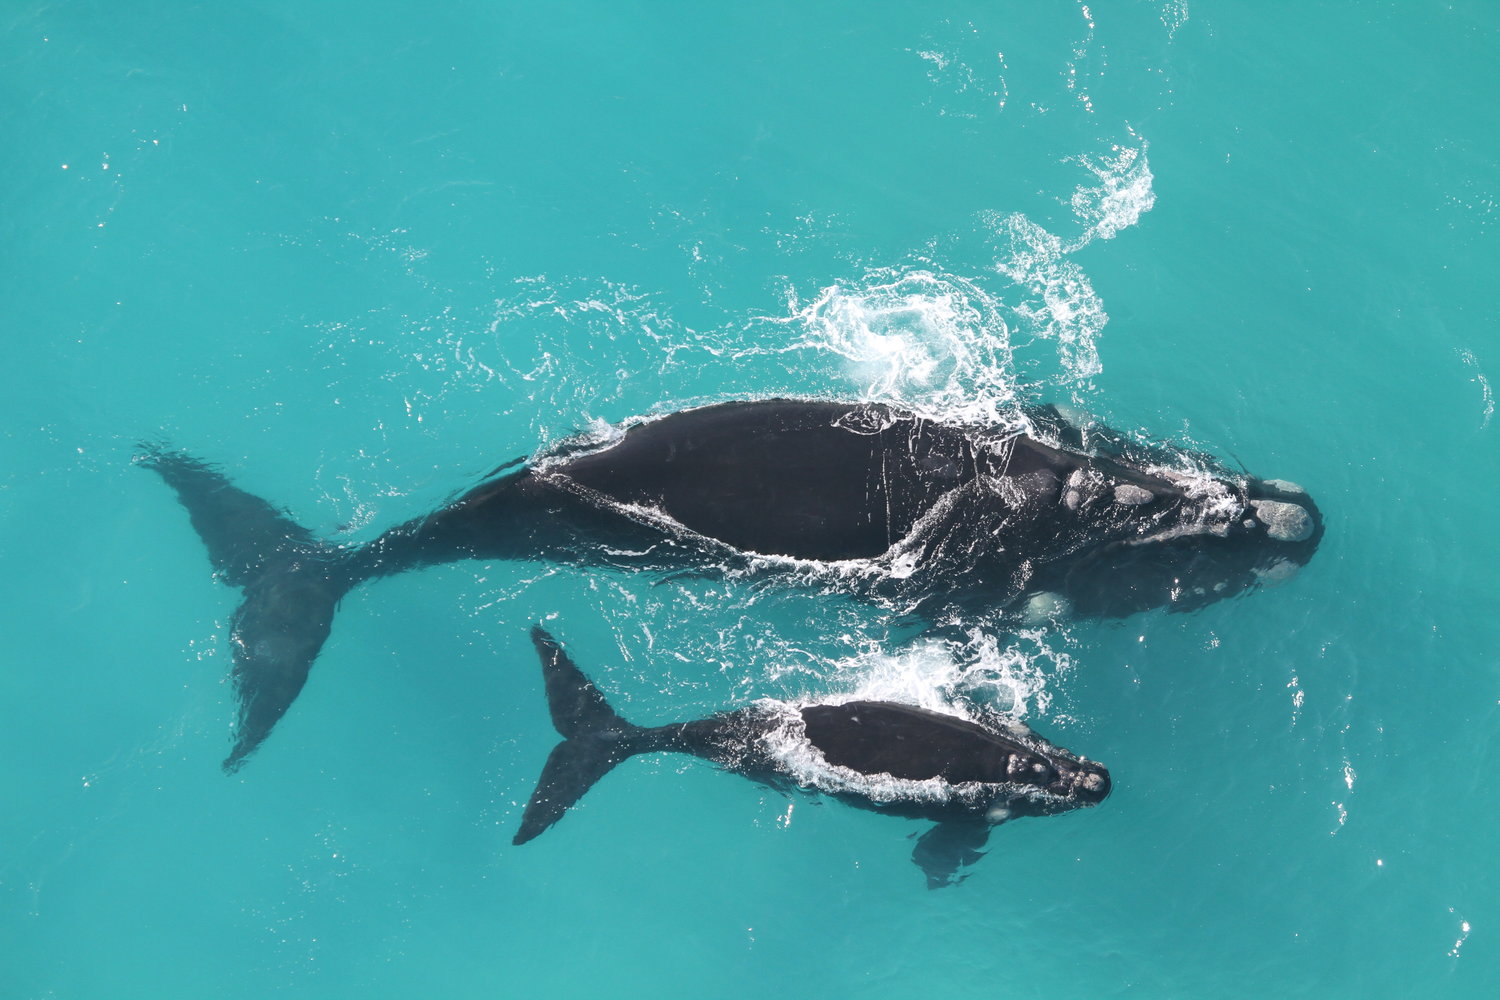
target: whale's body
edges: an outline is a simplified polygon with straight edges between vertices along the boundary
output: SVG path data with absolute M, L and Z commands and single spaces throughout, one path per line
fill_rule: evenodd
M 1084 434 L 1048 408 L 1035 414 L 1045 433 L 1022 434 L 930 420 L 884 404 L 768 400 L 717 404 L 644 420 L 605 442 L 563 448 L 503 469 L 434 512 L 413 519 L 360 546 L 329 545 L 203 463 L 179 453 L 154 451 L 144 459 L 177 491 L 208 551 L 218 577 L 246 591 L 231 630 L 240 717 L 236 742 L 224 766 L 232 771 L 264 739 L 301 689 L 343 594 L 364 580 L 462 559 L 545 559 L 585 566 L 662 571 L 745 572 L 805 581 L 810 573 L 832 587 L 933 621 L 956 610 L 1118 617 L 1155 607 L 1186 611 L 1287 576 L 1311 557 L 1322 535 L 1321 517 L 1308 496 L 1293 484 L 1232 475 L 1180 452 L 1088 447 Z
M 960 867 L 975 861 L 993 826 L 1016 817 L 1050 815 L 1100 803 L 1112 787 L 1106 768 L 1045 741 L 1027 728 L 982 715 L 978 721 L 900 703 L 864 700 L 801 704 L 772 700 L 695 721 L 640 728 L 620 717 L 550 635 L 538 626 L 531 634 L 542 663 L 545 688 L 554 726 L 564 738 L 550 754 L 513 842 L 523 845 L 551 827 L 602 775 L 635 754 L 667 751 L 695 755 L 726 770 L 778 788 L 823 794 L 869 811 L 937 823 L 918 842 L 912 858 L 927 874 L 930 888 L 952 884 Z

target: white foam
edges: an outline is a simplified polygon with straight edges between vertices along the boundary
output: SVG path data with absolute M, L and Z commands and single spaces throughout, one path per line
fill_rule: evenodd
M 1067 157 L 1090 176 L 1065 201 L 1072 213 L 1071 236 L 1057 235 L 1022 214 L 982 213 L 980 221 L 994 233 L 994 273 L 1009 281 L 1012 288 L 993 288 L 990 278 L 953 273 L 928 258 L 911 265 L 873 268 L 858 278 L 826 285 L 807 301 L 789 291 L 786 314 L 762 320 L 785 332 L 780 342 L 762 335 L 760 321 L 739 330 L 720 330 L 701 344 L 717 357 L 731 358 L 810 351 L 835 356 L 858 398 L 893 403 L 923 415 L 979 425 L 1018 427 L 1021 393 L 1059 395 L 1058 390 L 1075 390 L 1103 370 L 1096 343 L 1108 320 L 1102 301 L 1072 255 L 1098 240 L 1108 240 L 1136 225 L 1155 200 L 1145 141 L 1132 133 L 1132 144 L 1112 145 L 1104 154 Z M 1037 340 L 1053 342 L 1061 371 L 1057 376 L 1033 370 L 1040 360 L 1028 356 L 1018 360 L 1017 348 L 1030 349 Z M 946 56 L 924 49 L 923 57 L 935 66 Z
M 1142 215 L 1154 206 L 1153 180 L 1143 140 L 1139 147 L 1114 146 L 1109 155 L 1098 157 L 1080 156 L 1069 158 L 1093 174 L 1099 183 L 1077 186 L 1069 203 L 1082 231 L 1070 241 L 1054 234 L 1024 215 L 991 213 L 987 217 L 1002 253 L 994 268 L 1017 285 L 1025 298 L 1015 306 L 1015 312 L 1026 320 L 1027 331 L 1056 342 L 1066 377 L 1074 383 L 1083 383 L 1103 371 L 1096 343 L 1109 319 L 1102 302 L 1084 271 L 1069 257 L 1096 240 L 1112 239 L 1121 231 L 1137 224 Z
M 648 291 L 606 279 L 522 277 L 502 292 L 484 318 L 449 309 L 420 323 L 421 355 L 411 355 L 412 339 L 388 336 L 375 345 L 443 378 L 408 416 L 413 423 L 456 396 L 494 397 L 497 382 L 529 418 L 535 440 L 545 443 L 573 430 L 579 414 L 617 413 L 620 405 L 683 402 L 675 389 L 708 367 L 720 371 L 726 397 L 752 395 L 736 387 L 737 372 L 762 370 L 735 362 L 750 356 L 814 352 L 830 356 L 833 370 L 803 362 L 788 365 L 789 382 L 762 391 L 847 396 L 889 402 L 928 416 L 992 426 L 1018 427 L 1021 395 L 1056 397 L 1085 383 L 1102 369 L 1095 343 L 1109 318 L 1088 277 L 1070 257 L 1083 247 L 1134 226 L 1155 201 L 1145 143 L 1133 135 L 1134 145 L 1114 146 L 1101 155 L 1078 155 L 1065 159 L 1088 174 L 1065 201 L 1074 218 L 1067 235 L 1058 235 L 1020 214 L 981 216 L 996 238 L 992 273 L 971 275 L 953 272 L 932 259 L 869 270 L 853 279 L 828 284 L 807 300 L 790 293 L 785 314 L 694 330 L 675 320 L 670 306 Z M 919 55 L 933 68 L 956 66 L 946 49 L 924 48 Z M 1050 358 L 1035 357 L 1039 340 L 1056 353 L 1061 375 Z M 409 252 L 394 235 L 384 250 Z M 828 376 L 847 378 L 848 392 L 829 383 Z
M 576 457 L 581 453 L 605 449 L 624 439 L 627 428 L 641 421 L 635 420 L 612 423 L 601 418 L 592 418 L 575 434 L 561 441 L 557 450 L 545 455 L 534 464 L 539 471 L 547 471 Z
M 1481 387 L 1483 407 L 1481 429 L 1488 426 L 1495 412 L 1495 404 L 1494 395 L 1489 381 L 1479 366 L 1479 361 L 1471 350 L 1463 349 L 1458 352 L 1464 364 L 1474 370 L 1475 374 L 1473 380 Z
M 1189 21 L 1189 7 L 1188 0 L 1167 0 L 1163 4 L 1160 14 L 1160 18 L 1163 24 L 1167 29 L 1169 41 L 1174 40 L 1176 32 Z
M 1447 954 L 1451 958 L 1459 958 L 1461 951 L 1471 932 L 1472 927 L 1470 921 L 1459 916 L 1459 934 Z M 1456 914 L 1456 907 L 1449 907 L 1449 912 Z
M 1144 141 L 1139 148 L 1124 146 L 1113 146 L 1112 154 L 1100 157 L 1078 156 L 1072 159 L 1096 176 L 1099 185 L 1076 187 L 1070 204 L 1077 218 L 1089 227 L 1070 253 L 1095 239 L 1111 239 L 1122 230 L 1137 225 L 1141 215 L 1154 207 L 1153 175 L 1149 168 Z
M 1087 29 L 1085 37 L 1075 44 L 1072 52 L 1073 58 L 1066 64 L 1065 79 L 1066 86 L 1089 114 L 1093 112 L 1093 102 L 1085 86 L 1080 86 L 1080 76 L 1087 77 L 1087 73 L 1080 74 L 1080 65 L 1093 60 L 1090 51 L 1095 39 L 1096 26 L 1093 15 L 1087 4 L 1080 4 L 1079 9 Z
M 928 80 L 944 97 L 936 100 L 928 99 L 928 104 L 937 106 L 939 116 L 972 119 L 992 107 L 996 110 L 1003 110 L 1006 102 L 1006 89 L 1003 77 L 990 78 L 989 74 L 975 69 L 956 54 L 962 47 L 962 40 L 954 39 L 955 48 L 946 51 L 935 48 L 907 48 L 908 51 L 924 61 Z M 958 100 L 952 103 L 945 99 L 950 97 Z M 1004 68 L 1003 55 L 999 65 Z
M 857 700 L 897 702 L 977 721 L 975 702 L 1018 722 L 1031 715 L 1045 713 L 1050 706 L 1049 675 L 1065 674 L 1073 664 L 1066 653 L 1051 648 L 1046 630 L 1028 629 L 1013 633 L 1005 646 L 988 629 L 972 628 L 963 642 L 928 638 L 893 652 L 872 644 L 856 655 L 834 662 L 832 674 L 836 690 L 818 700 L 832 705 Z
M 1014 422 L 1019 411 L 1014 365 L 1003 305 L 976 282 L 928 268 L 908 270 L 887 268 L 871 271 L 860 283 L 829 285 L 805 306 L 791 298 L 791 314 L 777 322 L 793 332 L 791 348 L 827 352 L 845 359 L 844 371 L 861 398 L 895 403 L 919 413 L 988 424 Z
M 1213 467 L 1205 460 L 1200 462 L 1191 453 L 1185 451 L 1177 453 L 1180 463 L 1172 466 L 1147 465 L 1144 472 L 1169 480 L 1180 487 L 1188 498 L 1198 502 L 1202 520 L 1206 522 L 1219 522 L 1235 519 L 1245 511 L 1245 505 L 1239 495 L 1223 477 L 1224 470 Z

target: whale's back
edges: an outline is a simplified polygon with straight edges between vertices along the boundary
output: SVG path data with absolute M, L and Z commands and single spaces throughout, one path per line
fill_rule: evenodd
M 570 459 L 558 470 L 582 485 L 616 501 L 655 506 L 691 530 L 749 552 L 821 560 L 872 558 L 884 553 L 945 493 L 976 475 L 972 444 L 957 429 L 904 415 L 897 417 L 884 407 L 805 401 L 772 400 L 715 405 L 676 413 L 632 427 L 620 441 L 603 450 Z
M 899 779 L 922 780 L 940 778 L 954 785 L 966 782 L 998 783 L 1006 780 L 1009 757 L 1016 752 L 1031 757 L 1029 751 L 1017 743 L 979 725 L 960 718 L 911 706 L 886 702 L 857 701 L 836 705 L 812 705 L 801 710 L 808 740 L 832 764 L 866 774 L 888 774 Z

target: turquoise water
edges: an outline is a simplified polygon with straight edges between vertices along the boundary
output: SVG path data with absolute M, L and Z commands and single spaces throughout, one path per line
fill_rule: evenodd
M 819 996 L 1082 997 L 1489 996 L 1500 976 L 1497 595 L 1496 306 L 1500 10 L 1488 2 L 1424 3 L 546 4 L 20 3 L 0 16 L 0 286 L 7 356 L 0 470 L 0 997 Z M 918 825 L 774 793 L 684 757 L 630 761 L 542 839 L 511 847 L 521 807 L 554 740 L 525 626 L 545 616 L 629 718 L 656 724 L 772 696 L 859 689 L 912 695 L 952 677 L 953 659 L 842 599 L 713 580 L 665 582 L 522 563 L 456 565 L 381 581 L 349 596 L 306 690 L 263 750 L 233 778 L 219 772 L 232 717 L 225 632 L 236 594 L 215 582 L 186 516 L 156 478 L 130 465 L 138 440 L 165 440 L 214 461 L 321 533 L 357 542 L 427 509 L 503 461 L 605 423 L 692 403 L 781 393 L 884 400 L 971 417 L 1047 399 L 1304 484 L 1330 524 L 1319 554 L 1295 581 L 1197 612 L 995 635 L 980 651 L 1040 732 L 1111 767 L 1116 791 L 1099 809 L 1003 826 L 966 884 L 930 893 L 907 857 Z

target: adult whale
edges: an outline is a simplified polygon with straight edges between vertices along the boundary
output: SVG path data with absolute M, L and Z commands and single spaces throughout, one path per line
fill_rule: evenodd
M 531 636 L 542 663 L 546 695 L 554 726 L 563 739 L 550 754 L 512 842 L 523 845 L 551 827 L 596 782 L 618 764 L 637 754 L 666 751 L 692 755 L 775 788 L 819 793 L 870 811 L 937 823 L 919 839 L 912 858 L 927 874 L 930 889 L 955 883 L 959 868 L 978 859 L 992 827 L 1015 817 L 1050 815 L 1097 804 L 1110 794 L 1111 780 L 1105 767 L 1054 745 L 1019 724 L 1003 724 L 986 713 L 977 721 L 895 702 L 861 701 L 799 703 L 764 699 L 749 707 L 694 721 L 640 728 L 620 717 L 550 634 L 535 626 Z
M 1186 611 L 1288 575 L 1312 556 L 1324 529 L 1316 505 L 1293 483 L 1236 476 L 1182 450 L 1134 450 L 1116 437 L 1070 425 L 1051 407 L 1033 411 L 1029 433 L 964 426 L 925 418 L 884 404 L 767 399 L 711 405 L 640 421 L 607 442 L 566 446 L 523 464 L 517 460 L 436 510 L 396 526 L 363 546 L 324 543 L 265 501 L 235 487 L 217 469 L 181 453 L 154 447 L 140 458 L 174 488 L 206 546 L 217 577 L 245 592 L 231 623 L 232 671 L 240 707 L 235 742 L 223 766 L 232 772 L 259 745 L 301 690 L 343 595 L 364 580 L 460 559 L 535 558 L 618 568 L 776 575 L 883 602 L 926 621 L 974 610 L 1117 617 L 1154 607 Z

